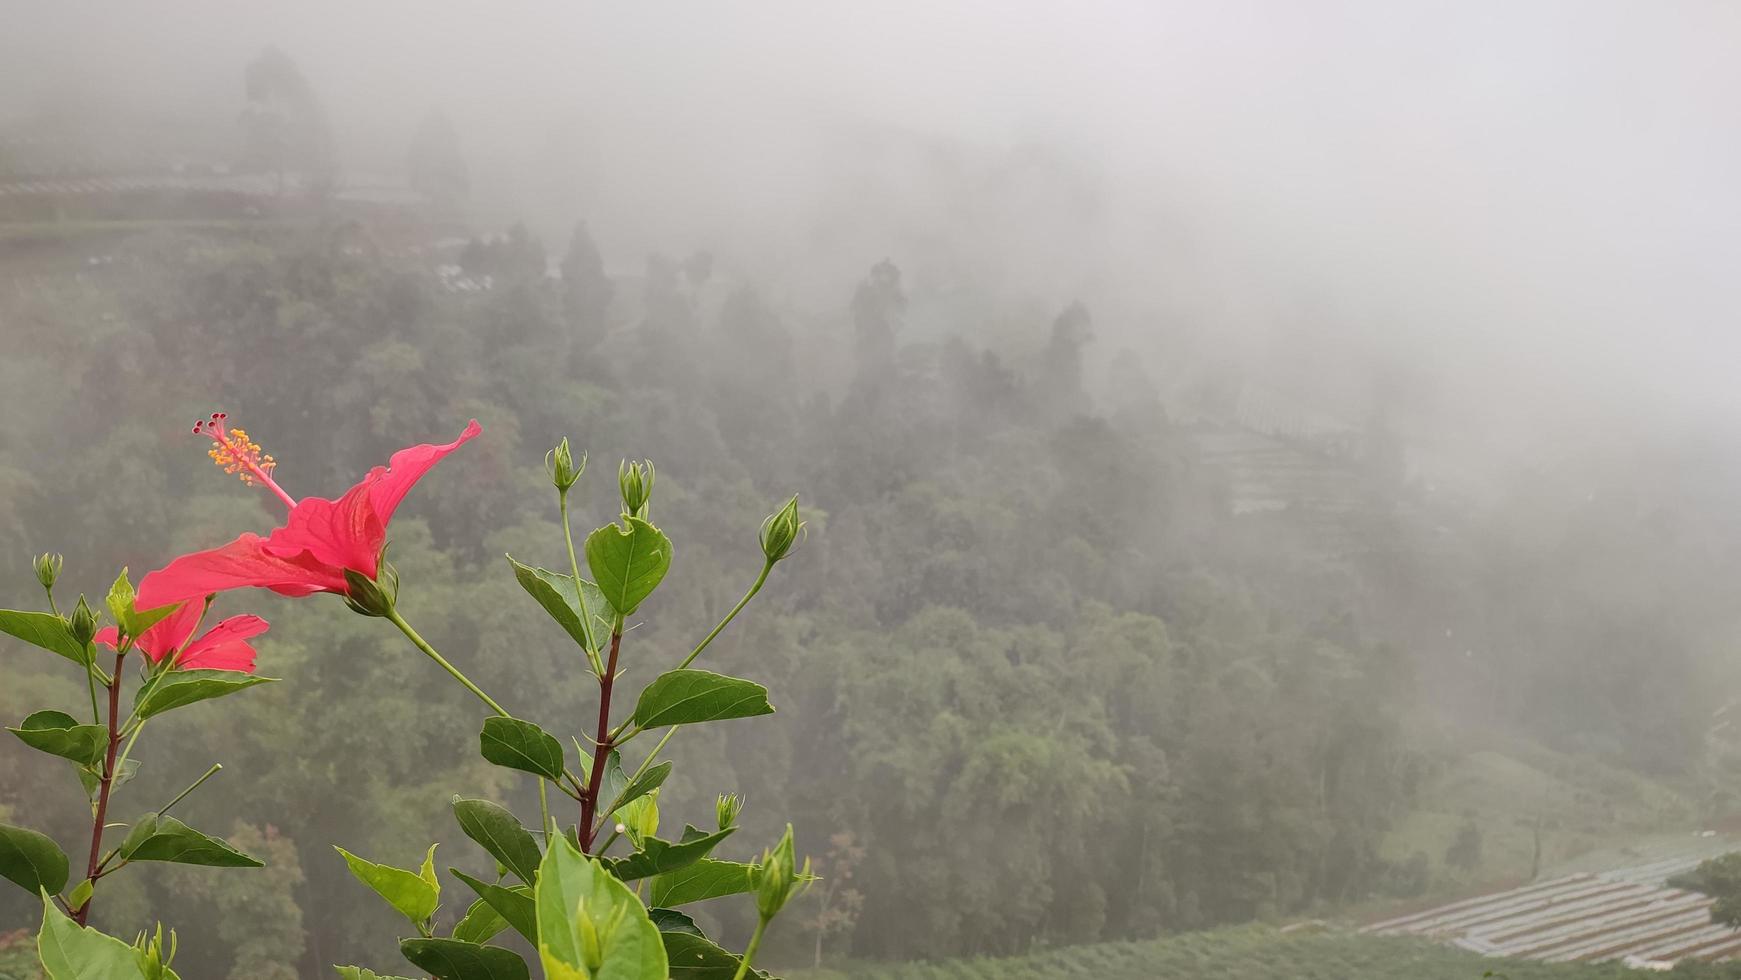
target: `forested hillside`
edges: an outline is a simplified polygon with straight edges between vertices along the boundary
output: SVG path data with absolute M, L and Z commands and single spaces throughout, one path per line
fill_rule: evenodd
M 64 551 L 70 585 L 95 594 L 119 565 L 142 569 L 264 523 L 265 499 L 212 470 L 187 425 L 220 408 L 272 454 L 293 494 L 334 494 L 400 444 L 449 436 L 474 415 L 485 435 L 409 501 L 391 540 L 406 609 L 462 666 L 487 665 L 499 698 L 552 718 L 586 711 L 590 680 L 503 570 L 503 555 L 557 565 L 540 457 L 564 434 L 604 465 L 643 455 L 658 463 L 660 524 L 683 544 L 642 644 L 677 643 L 720 618 L 756 574 L 754 543 L 739 534 L 793 489 L 801 493 L 811 533 L 716 656 L 721 668 L 767 679 L 781 713 L 764 724 L 693 739 L 663 798 L 675 813 L 706 811 L 715 788 L 794 801 L 789 816 L 831 883 L 780 925 L 769 958 L 991 955 L 1292 915 L 1454 886 L 1479 867 L 1445 849 L 1490 807 L 1559 835 L 1568 812 L 1619 807 L 1639 826 L 1723 812 L 1722 740 L 1705 738 L 1722 691 L 1711 655 L 1735 617 L 1718 587 L 1737 557 L 1705 526 L 1728 483 L 1694 478 L 1680 459 L 1641 460 L 1620 448 L 1517 476 L 1491 499 L 1452 498 L 1409 477 L 1401 437 L 1380 423 L 1353 445 L 1258 433 L 1317 477 L 1266 483 L 1216 457 L 1240 424 L 1205 390 L 1181 390 L 1128 357 L 1107 377 L 1090 349 L 1091 310 L 1073 305 L 981 347 L 971 322 L 911 335 L 908 322 L 950 307 L 893 260 L 870 264 L 828 310 L 790 309 L 704 254 L 612 276 L 585 230 L 549 247 L 522 231 L 463 249 L 457 274 L 359 220 L 315 217 L 143 231 L 27 229 L 7 239 L 0 302 L 9 344 L 0 369 L 0 583 L 20 603 L 31 589 L 30 552 Z M 360 957 L 366 935 L 392 928 L 328 848 L 333 840 L 447 839 L 444 854 L 471 855 L 442 815 L 450 793 L 516 798 L 503 773 L 472 759 L 476 707 L 363 620 L 252 595 L 221 600 L 269 616 L 260 671 L 284 678 L 244 706 L 226 703 L 159 738 L 222 746 L 222 792 L 188 802 L 189 811 L 269 859 L 267 871 L 218 877 L 195 867 L 117 880 L 97 918 L 107 931 L 131 934 L 165 894 L 179 898 L 188 976 L 270 979 Z M 1544 803 L 1443 795 L 1473 738 L 1527 745 L 1564 794 Z M 69 835 L 87 816 L 76 785 L 17 745 L 0 743 L 0 812 L 50 805 Z M 40 653 L 7 641 L 0 716 L 85 695 L 35 670 Z M 199 773 L 170 753 L 146 758 L 138 780 L 171 789 Z M 1675 783 L 1686 796 L 1663 808 L 1640 802 L 1627 770 Z M 0 934 L 41 910 L 11 893 L 0 899 Z M 1396 842 L 1423 805 L 1451 822 Z M 774 813 L 750 807 L 746 839 L 772 838 Z M 1455 728 L 1439 720 L 1454 705 L 1479 721 Z M 1567 488 L 1600 468 L 1602 491 Z M 749 922 L 710 922 L 729 936 Z

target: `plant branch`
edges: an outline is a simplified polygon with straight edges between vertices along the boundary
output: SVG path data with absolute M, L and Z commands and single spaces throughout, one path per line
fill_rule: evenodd
M 119 710 L 120 690 L 123 678 L 124 652 L 117 652 L 115 666 L 108 688 L 108 744 L 100 783 L 98 801 L 94 811 L 86 879 L 94 885 L 100 872 L 102 841 L 108 804 L 116 773 L 117 754 L 121 743 Z M 87 923 L 94 898 L 94 892 L 78 910 L 74 920 L 81 926 Z
M 462 672 L 445 658 L 412 628 L 394 608 L 389 608 L 386 618 L 399 628 L 416 647 L 446 671 L 458 682 L 482 701 L 500 717 L 512 717 L 509 712 L 473 682 Z
M 734 975 L 733 980 L 741 980 L 749 974 L 752 962 L 761 942 L 769 920 L 764 917 L 758 917 L 758 923 L 742 958 L 738 969 Z
M 581 798 L 581 816 L 578 830 L 581 853 L 589 853 L 594 837 L 593 825 L 596 814 L 603 775 L 613 746 L 609 724 L 612 690 L 618 663 L 622 633 L 620 616 L 613 629 L 607 669 L 600 679 L 600 700 L 597 729 L 597 740 L 587 787 Z
M 223 769 L 222 763 L 214 763 L 205 773 L 158 811 L 159 815 L 167 814 L 169 810 L 190 794 L 211 777 Z
M 727 626 L 761 589 L 774 565 L 773 561 L 767 561 L 754 583 L 743 597 L 724 618 L 679 665 L 677 669 L 687 668 Z

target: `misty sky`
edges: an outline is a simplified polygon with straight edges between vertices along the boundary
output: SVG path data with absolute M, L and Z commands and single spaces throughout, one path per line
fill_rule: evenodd
M 848 295 L 856 271 L 926 235 L 962 251 L 961 268 L 1045 309 L 1081 295 L 1102 312 L 1103 337 L 1160 314 L 1253 343 L 1348 351 L 1433 376 L 1431 407 L 1485 433 L 1526 412 L 1565 432 L 1628 413 L 1658 422 L 1741 421 L 1741 392 L 1734 383 L 1741 127 L 1741 5 L 1714 3 L 822 3 L 240 3 L 229 0 L 143 4 L 0 2 L 0 120 L 99 110 L 137 121 L 231 118 L 241 103 L 240 68 L 265 43 L 290 52 L 325 99 L 349 167 L 392 169 L 421 114 L 438 106 L 455 119 L 477 176 L 479 206 L 505 221 L 525 217 L 558 248 L 573 218 L 591 219 L 614 262 L 633 268 L 646 250 L 712 247 L 742 270 L 807 303 Z M 1007 179 L 1011 154 L 1040 153 L 1039 178 Z M 989 201 L 963 207 L 959 190 L 990 185 Z

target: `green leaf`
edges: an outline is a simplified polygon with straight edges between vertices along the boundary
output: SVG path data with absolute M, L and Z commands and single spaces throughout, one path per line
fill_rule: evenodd
M 76 640 L 66 622 L 58 616 L 47 612 L 21 611 L 0 609 L 0 630 L 28 643 L 57 654 L 82 666 L 87 663 L 87 649 Z
M 66 904 L 69 909 L 75 912 L 87 903 L 94 893 L 94 885 L 92 879 L 87 877 L 79 881 L 66 896 Z
M 639 899 L 622 883 L 607 873 L 597 861 L 585 857 L 565 837 L 553 841 L 541 865 L 535 894 L 540 955 L 548 975 L 590 977 L 596 980 L 667 980 L 667 961 L 662 940 Z M 602 963 L 597 971 L 587 969 L 589 934 Z
M 627 857 L 607 862 L 610 872 L 621 880 L 629 881 L 670 873 L 689 866 L 704 858 L 720 843 L 734 832 L 736 828 L 727 828 L 711 834 L 704 833 L 693 827 L 686 827 L 682 840 L 674 843 L 653 837 L 645 838 L 641 843 L 641 850 Z
M 674 909 L 654 907 L 649 909 L 649 917 L 661 932 L 684 932 L 699 936 L 705 936 L 691 916 Z
M 234 848 L 224 841 L 194 830 L 174 817 L 148 813 L 135 822 L 120 847 L 121 858 L 131 862 L 156 861 L 215 867 L 264 867 L 263 862 Z
M 400 949 L 405 958 L 421 969 L 427 971 L 438 980 L 529 980 L 530 974 L 527 966 L 518 954 L 500 947 L 479 945 L 452 939 L 422 938 L 401 940 Z
M 536 912 L 532 890 L 524 886 L 509 888 L 481 881 L 455 869 L 449 868 L 450 873 L 467 885 L 484 901 L 488 904 L 517 932 L 535 945 L 537 941 L 537 927 Z
M 496 716 L 485 720 L 480 736 L 480 750 L 483 758 L 494 764 L 535 774 L 554 781 L 561 780 L 566 763 L 561 744 L 537 725 L 518 719 Z
M 433 855 L 437 845 L 430 846 L 421 872 L 417 873 L 368 861 L 358 857 L 335 845 L 335 850 L 343 857 L 354 876 L 375 891 L 416 926 L 423 924 L 433 915 L 439 903 L 440 886 L 433 873 Z
M 138 953 L 133 947 L 115 938 L 77 924 L 57 909 L 47 893 L 42 893 L 43 916 L 38 938 L 38 954 L 48 980 L 145 980 Z
M 600 781 L 597 797 L 602 800 L 614 800 L 621 797 L 629 784 L 628 776 L 621 764 L 620 751 L 614 749 L 607 755 L 605 772 Z M 581 757 L 582 776 L 584 781 L 590 782 L 592 767 L 592 757 L 583 753 Z M 608 812 L 600 818 L 608 818 Z
M 335 969 L 342 980 L 410 980 L 407 978 L 377 974 L 370 970 L 353 966 L 336 966 Z
M 454 927 L 450 937 L 459 941 L 471 943 L 484 943 L 510 926 L 507 922 L 486 900 L 479 898 L 473 902 L 459 922 Z
M 670 980 L 735 980 L 741 961 L 741 956 L 724 949 L 703 936 L 685 931 L 664 931 L 661 936 L 668 957 Z M 746 975 L 768 980 L 770 974 L 752 967 Z
M 775 711 L 767 699 L 767 689 L 753 682 L 696 669 L 678 669 L 660 675 L 641 694 L 634 712 L 634 722 L 642 729 L 767 715 Z
M 35 894 L 45 891 L 56 895 L 65 887 L 69 874 L 69 862 L 67 856 L 53 840 L 43 834 L 23 828 L 0 824 L 0 876 Z
M 271 682 L 277 679 L 224 670 L 171 670 L 161 674 L 141 688 L 135 698 L 134 712 L 143 720 L 171 710 L 201 701 L 224 696 L 259 684 Z
M 123 568 L 107 596 L 107 605 L 120 630 L 128 636 L 136 638 L 178 609 L 182 603 L 173 603 L 147 610 L 137 610 L 136 605 L 136 593 L 128 578 L 127 569 Z
M 597 651 L 600 647 L 595 635 L 593 615 L 602 610 L 587 608 L 586 585 L 596 591 L 596 586 L 586 583 L 578 589 L 574 577 L 522 564 L 509 555 L 508 559 L 513 567 L 517 581 L 571 637 L 582 648 Z
M 455 815 L 464 833 L 481 846 L 503 866 L 527 884 L 533 883 L 541 856 L 539 848 L 534 838 L 508 810 L 490 801 L 454 797 L 452 804 Z
M 759 870 L 757 865 L 705 858 L 681 869 L 654 877 L 651 882 L 650 901 L 656 906 L 673 907 L 751 891 L 755 886 Z
M 621 789 L 605 813 L 613 814 L 626 804 L 651 792 L 662 784 L 673 769 L 673 763 L 668 761 L 649 768 L 633 781 Z M 604 788 L 601 784 L 601 796 Z
M 70 760 L 81 766 L 98 766 L 104 758 L 108 743 L 108 730 L 101 726 L 80 724 L 71 716 L 63 712 L 46 710 L 30 714 L 18 727 L 7 729 L 32 748 Z
M 660 530 L 641 518 L 629 517 L 627 529 L 613 523 L 597 529 L 587 537 L 584 548 L 589 567 L 611 609 L 621 616 L 629 616 L 658 585 L 668 571 L 672 555 L 671 542 Z

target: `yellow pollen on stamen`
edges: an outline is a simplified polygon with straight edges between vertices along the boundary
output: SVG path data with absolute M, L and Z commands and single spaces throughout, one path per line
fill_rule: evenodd
M 269 473 L 277 465 L 272 455 L 262 453 L 259 445 L 250 440 L 246 432 L 238 427 L 229 431 L 227 440 L 214 435 L 214 444 L 207 454 L 214 464 L 228 474 L 235 475 L 246 485 L 252 486 L 258 484 L 254 470 Z

